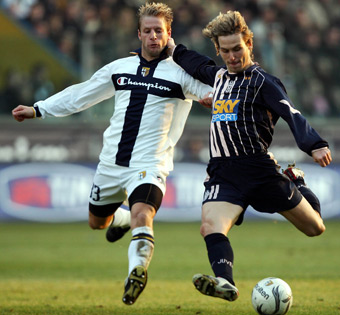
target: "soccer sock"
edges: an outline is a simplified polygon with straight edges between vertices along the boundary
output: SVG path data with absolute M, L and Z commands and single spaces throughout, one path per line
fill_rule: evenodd
M 153 253 L 154 247 L 154 243 L 153 230 L 149 227 L 145 226 L 143 227 L 138 227 L 132 230 L 132 239 L 130 243 L 128 251 L 129 267 L 129 275 L 135 266 L 142 265 L 147 269 L 151 260 Z
M 116 227 L 123 227 L 130 226 L 131 217 L 130 212 L 129 210 L 124 210 L 123 208 L 119 208 L 115 211 L 113 221 L 111 224 L 111 226 Z
M 232 273 L 234 256 L 233 251 L 228 238 L 224 234 L 220 233 L 214 233 L 208 235 L 204 238 L 208 252 L 208 255 L 211 266 L 216 277 L 221 277 L 227 280 L 234 285 L 233 277 Z

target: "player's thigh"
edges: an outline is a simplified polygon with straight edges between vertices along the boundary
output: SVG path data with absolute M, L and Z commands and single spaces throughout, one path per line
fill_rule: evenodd
M 239 205 L 234 204 L 227 202 L 216 201 L 218 202 L 207 202 L 203 204 L 202 209 L 202 216 L 201 233 L 203 237 L 212 233 L 222 233 L 226 235 L 237 220 L 240 215 L 243 211 L 243 208 Z
M 325 228 L 323 221 L 318 212 L 314 210 L 307 200 L 303 197 L 301 201 L 297 206 L 292 209 L 284 211 L 278 212 L 283 216 L 289 221 L 297 228 L 301 231 L 308 236 L 315 236 L 319 235 L 324 232 Z

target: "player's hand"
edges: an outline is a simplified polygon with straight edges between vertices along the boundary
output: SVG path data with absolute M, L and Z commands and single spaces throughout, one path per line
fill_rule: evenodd
M 332 160 L 331 153 L 330 149 L 326 147 L 325 148 L 321 148 L 313 151 L 312 154 L 312 156 L 315 162 L 319 164 L 320 166 L 324 167 L 330 164 Z
M 33 108 L 28 106 L 20 105 L 14 109 L 12 110 L 12 114 L 15 120 L 16 120 L 19 122 L 21 122 L 25 120 L 26 119 L 30 119 L 35 118 L 35 112 Z
M 173 38 L 171 37 L 169 37 L 168 40 L 167 45 L 168 49 L 167 52 L 169 56 L 172 56 L 174 50 L 176 46 L 176 45 Z
M 210 93 L 206 94 L 203 98 L 198 101 L 201 105 L 205 107 L 210 109 L 212 108 L 213 98 L 213 94 L 212 92 L 208 92 Z

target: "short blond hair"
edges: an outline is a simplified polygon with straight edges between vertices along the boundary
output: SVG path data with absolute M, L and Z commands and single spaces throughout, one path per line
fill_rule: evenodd
M 139 8 L 138 13 L 137 15 L 139 19 L 138 22 L 138 27 L 140 31 L 141 21 L 141 19 L 145 16 L 150 16 L 163 17 L 166 23 L 167 31 L 171 31 L 171 25 L 173 21 L 173 12 L 171 8 L 167 5 L 163 3 L 157 3 L 153 2 L 151 3 L 147 3 Z
M 219 52 L 219 48 L 218 36 L 224 36 L 236 34 L 242 34 L 243 39 L 245 43 L 251 47 L 253 47 L 253 32 L 249 28 L 240 12 L 236 11 L 228 11 L 225 14 L 221 13 L 215 18 L 207 24 L 207 25 L 203 30 L 203 35 L 211 39 L 215 46 L 218 56 Z

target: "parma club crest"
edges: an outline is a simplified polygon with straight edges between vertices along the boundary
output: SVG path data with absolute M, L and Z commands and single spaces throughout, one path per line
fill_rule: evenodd
M 143 171 L 138 173 L 138 177 L 140 180 L 144 178 L 145 178 L 146 174 L 146 171 Z
M 141 71 L 142 76 L 144 77 L 148 76 L 150 69 L 149 67 L 143 67 Z

